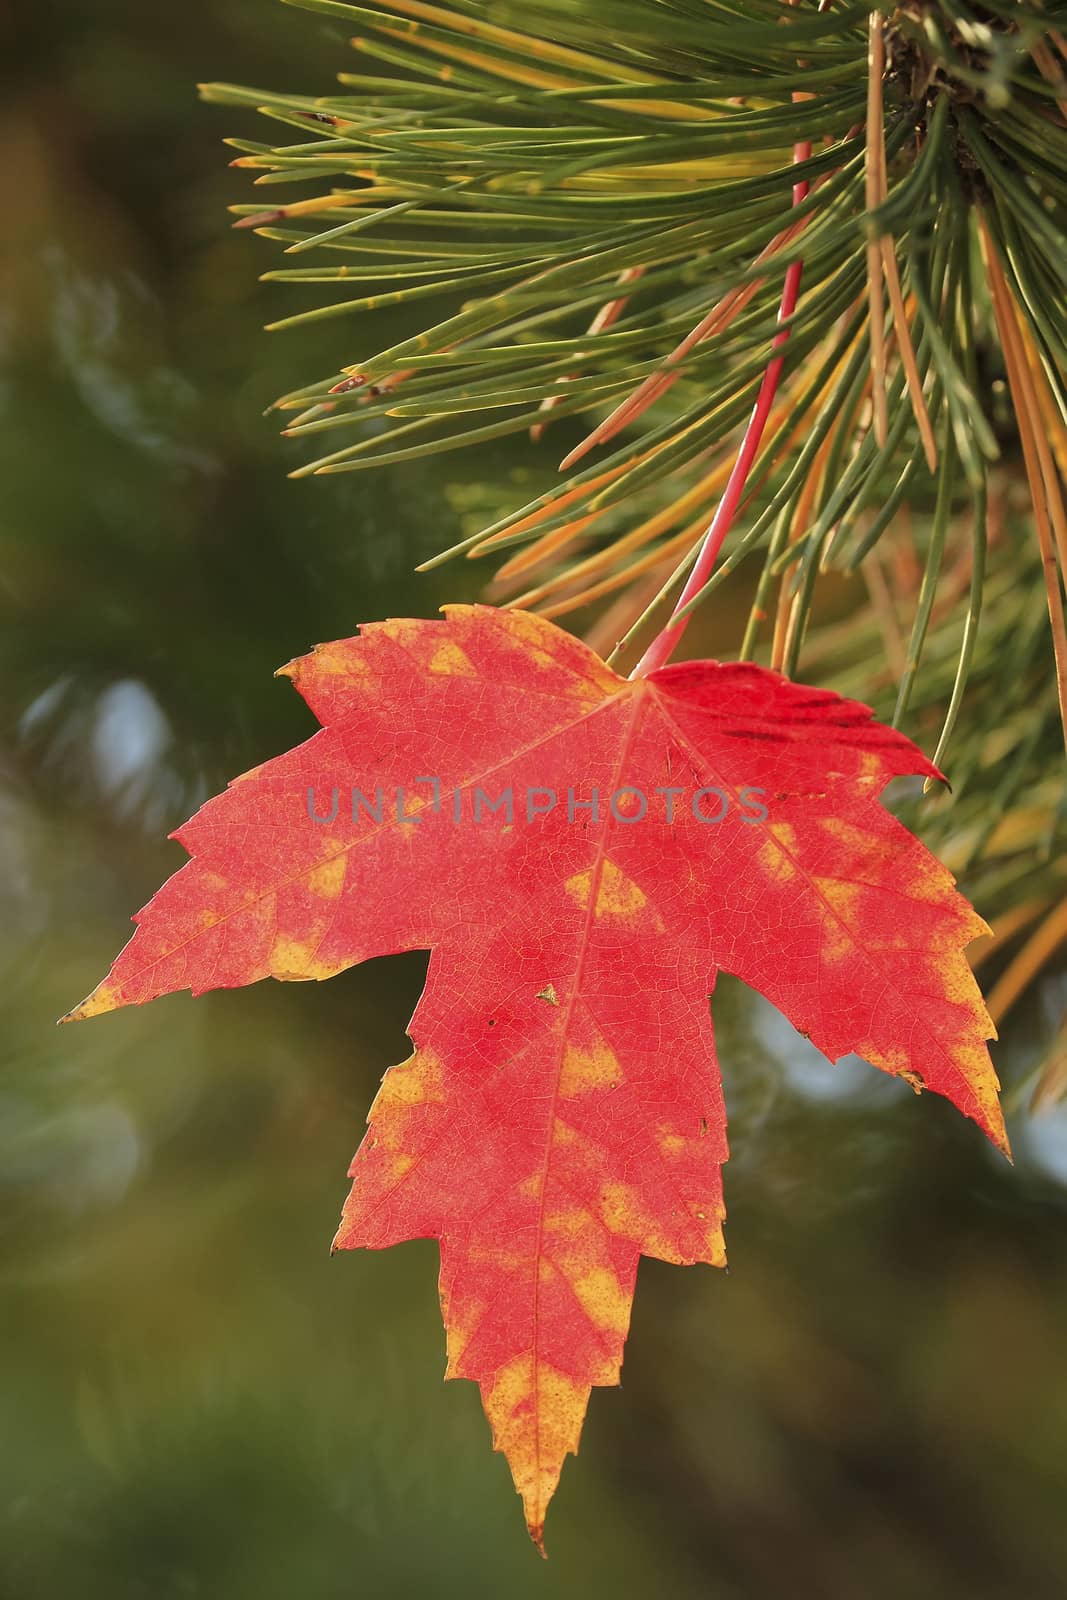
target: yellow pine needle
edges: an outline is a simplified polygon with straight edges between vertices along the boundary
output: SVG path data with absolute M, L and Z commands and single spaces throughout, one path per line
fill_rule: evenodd
M 584 514 L 544 534 L 533 543 L 520 551 L 503 565 L 496 573 L 494 583 L 504 583 L 551 556 L 602 517 L 606 511 L 601 510 Z
M 615 573 L 601 581 L 562 600 L 538 607 L 539 614 L 549 618 L 561 616 L 614 592 L 674 555 L 687 552 L 705 531 L 707 518 L 705 512 L 670 540 L 643 555 L 626 570 Z M 524 597 L 510 603 L 510 608 L 518 608 L 524 604 Z
M 360 204 L 365 197 L 365 190 L 357 193 L 338 192 L 299 201 L 240 217 L 232 224 L 235 229 L 262 227 L 295 218 L 310 216 L 336 208 Z
M 487 75 L 533 88 L 548 90 L 569 89 L 583 86 L 580 82 L 522 62 L 512 62 L 445 41 L 419 37 L 419 48 Z M 687 105 L 681 102 L 631 100 L 612 94 L 594 99 L 591 103 L 644 116 L 655 115 L 665 120 L 686 122 L 715 120 L 724 114 L 712 108 Z M 605 64 L 602 72 L 634 84 L 654 84 L 668 81 L 657 76 L 629 76 L 615 63 Z M 412 36 L 408 33 L 382 26 L 378 31 L 385 37 L 401 42 Z M 672 168 L 659 166 L 648 169 L 652 176 L 659 176 Z M 526 38 L 523 42 L 524 54 L 531 54 L 527 46 L 541 42 Z M 361 49 L 362 40 L 354 36 L 349 42 L 354 49 Z M 443 69 L 441 76 L 445 77 L 448 69 Z
M 983 251 L 1017 422 L 1034 512 L 1052 632 L 1061 718 L 1067 743 L 1067 632 L 1047 494 L 1053 484 L 1058 498 L 1058 481 L 1043 433 L 1039 406 L 1024 352 L 1011 297 L 984 219 L 979 219 Z M 1052 475 L 1048 476 L 1043 468 L 1043 458 L 1047 456 Z M 1058 511 L 1063 516 L 1062 499 Z
M 924 395 L 899 276 L 894 239 L 888 234 L 882 236 L 880 243 L 882 262 L 894 319 L 894 329 L 906 379 L 909 396 L 928 467 L 931 473 L 937 473 L 938 457 L 934 433 Z
M 641 464 L 654 453 L 650 450 L 646 450 L 607 470 L 585 483 L 564 491 L 533 511 L 480 540 L 468 551 L 471 559 L 555 516 L 586 496 L 609 485 L 621 476 Z
M 379 0 L 384 9 L 414 20 L 414 25 L 399 34 L 402 38 L 419 35 L 419 47 L 429 47 L 433 42 L 422 37 L 418 21 L 440 27 L 457 34 L 464 34 L 515 52 L 521 57 L 532 57 L 596 77 L 608 77 L 639 84 L 667 82 L 662 76 L 629 68 L 548 40 L 508 29 L 484 20 L 430 4 L 423 0 Z
M 631 100 L 606 96 L 591 103 L 647 117 L 653 115 L 668 121 L 686 121 L 690 122 L 715 120 L 724 114 L 711 107 L 692 105 L 679 102 L 652 100 Z M 611 70 L 616 71 L 613 63 Z M 655 82 L 664 80 L 650 79 Z
M 732 465 L 732 459 L 729 455 L 679 498 L 646 519 L 619 539 L 589 556 L 585 561 L 547 581 L 540 589 L 522 597 L 525 603 L 531 603 L 578 577 L 586 577 L 666 531 L 690 512 L 706 506 L 706 502 L 725 487 Z M 534 556 L 530 548 L 508 562 L 497 576 L 503 578 L 526 569 L 551 551 L 546 547 Z
M 669 506 L 649 518 L 621 540 L 594 553 L 577 569 L 570 569 L 552 581 L 555 587 L 562 587 L 580 571 L 584 577 L 612 562 L 620 553 L 658 535 L 687 513 L 720 492 L 727 482 L 732 465 L 732 455 L 728 454 L 708 473 Z M 587 493 L 592 493 L 654 454 L 651 450 L 538 508 L 521 521 L 495 533 L 467 552 L 471 558 L 558 512 Z M 596 511 L 587 516 L 574 519 L 563 528 L 551 530 L 530 547 L 510 559 L 496 576 L 502 580 L 528 569 L 557 550 L 601 513 Z M 772 432 L 781 425 L 792 409 L 793 399 L 786 393 L 771 414 L 767 425 Z M 785 441 L 780 454 L 785 456 L 809 426 L 806 412 Z M 801 370 L 793 386 L 802 386 L 804 374 Z M 514 604 L 530 602 L 527 594 Z M 541 595 L 550 592 L 549 586 L 542 586 Z
M 1032 398 L 1031 415 L 1036 445 L 1055 541 L 1061 575 L 1067 580 L 1067 514 L 1057 464 L 1048 442 L 1045 427 L 1046 408 L 1041 405 L 1041 396 L 1046 387 L 1046 380 L 1025 317 L 1005 284 L 1021 352 L 1027 385 Z M 1046 406 L 1052 397 L 1046 395 Z
M 652 373 L 562 460 L 559 470 L 566 471 L 594 447 L 609 440 L 640 415 L 674 384 L 681 372 L 673 370 L 695 346 L 724 329 L 748 304 L 766 280 L 758 279 L 730 290 L 716 303 L 668 355 L 659 371 Z M 792 224 L 777 235 L 756 257 L 753 266 L 762 263 L 786 245 L 800 230 L 800 224 Z
M 869 21 L 868 90 L 866 124 L 865 201 L 868 214 L 874 212 L 885 197 L 885 160 L 882 82 L 885 66 L 883 24 L 881 12 L 873 11 Z M 885 322 L 882 277 L 882 254 L 879 238 L 873 235 L 867 240 L 866 251 L 868 284 L 874 432 L 879 447 L 884 449 L 888 436 L 888 416 L 886 394 Z
M 777 447 L 773 434 L 793 408 L 794 397 L 798 392 L 802 392 L 810 372 L 816 363 L 815 355 L 810 356 L 805 366 L 800 369 L 768 420 L 768 432 L 771 438 L 766 459 L 760 461 L 758 469 L 754 469 L 750 482 L 751 494 L 757 492 L 768 474 L 774 471 L 790 455 L 811 429 L 812 414 L 817 411 L 820 402 L 833 388 L 851 353 L 851 346 L 845 346 L 821 389 L 811 397 L 808 405 L 799 415 L 793 427 Z M 862 333 L 862 323 L 853 336 L 858 338 Z
M 601 306 L 591 321 L 587 330 L 588 335 L 595 336 L 607 330 L 618 320 L 628 303 L 629 296 L 617 296 Z M 617 280 L 620 286 L 635 281 L 645 270 L 643 264 L 623 269 Z M 546 396 L 539 406 L 540 412 L 547 412 L 557 406 L 562 394 Z M 531 441 L 538 442 L 544 434 L 547 423 L 534 423 L 529 430 Z M 564 377 L 557 382 L 564 386 L 572 377 Z
M 524 592 L 514 603 L 526 607 L 533 606 L 582 579 L 586 579 L 611 567 L 623 556 L 647 543 L 652 534 L 649 530 L 655 525 L 660 531 L 676 522 L 673 506 L 653 517 L 566 570 L 553 575 L 534 588 Z M 706 509 L 702 509 L 700 515 L 706 518 Z
M 581 186 L 593 189 L 624 183 L 628 186 L 637 181 L 644 183 L 661 182 L 673 187 L 680 181 L 698 183 L 709 179 L 739 177 L 772 173 L 781 166 L 786 151 L 759 151 L 748 156 L 734 154 L 686 159 L 673 162 L 661 161 L 654 165 L 630 164 L 613 166 L 610 170 L 574 176 L 561 181 L 558 187 L 565 189 Z
M 563 88 L 574 86 L 570 80 L 552 77 L 539 69 L 525 64 L 529 59 L 552 64 L 591 80 L 591 86 L 613 81 L 643 86 L 670 82 L 664 75 L 632 68 L 528 34 L 518 33 L 490 22 L 442 9 L 419 0 L 382 0 L 387 9 L 414 21 L 407 30 L 380 29 L 385 35 L 400 40 L 417 37 L 419 46 L 488 73 L 534 87 Z M 675 102 L 619 99 L 614 93 L 592 102 L 645 116 L 654 115 L 670 121 L 713 121 L 722 114 L 714 108 Z M 422 36 L 419 20 L 515 53 L 521 59 L 512 64 L 476 51 Z
M 1060 407 L 1054 395 L 1028 324 L 1024 320 L 1020 328 L 1027 361 L 1031 372 L 1045 428 L 1061 477 L 1067 479 L 1067 425 Z
M 473 68 L 478 71 L 505 80 L 544 90 L 575 88 L 574 79 L 526 64 L 506 62 L 496 57 L 483 54 L 468 47 L 420 36 L 418 42 L 420 49 Z M 409 31 L 382 27 L 378 30 L 384 37 L 403 42 L 419 31 L 416 23 Z M 359 48 L 359 40 L 355 38 L 350 41 L 354 48 Z M 448 22 L 453 23 L 457 18 L 450 12 Z M 527 47 L 525 54 L 538 54 Z M 528 47 L 537 42 L 532 40 L 525 41 Z
M 577 566 L 555 576 L 536 590 L 522 596 L 515 604 L 531 604 L 570 582 L 577 576 L 588 576 L 613 562 L 618 557 L 663 532 L 691 510 L 703 505 L 702 517 L 707 518 L 707 503 L 724 489 L 733 467 L 734 455 L 730 449 L 708 473 L 670 505 L 648 518 L 617 541 L 595 552 Z M 768 418 L 768 425 L 772 430 L 781 425 L 791 408 L 792 399 L 785 394 Z M 800 436 L 808 424 L 805 415 L 797 425 L 783 449 L 784 454 Z M 673 542 L 663 548 L 674 548 Z

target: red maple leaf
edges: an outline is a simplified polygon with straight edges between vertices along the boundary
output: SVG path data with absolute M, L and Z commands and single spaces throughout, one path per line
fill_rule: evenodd
M 639 1257 L 723 1264 L 725 1116 L 708 1003 L 718 968 L 761 990 L 831 1061 L 849 1052 L 947 1097 L 1007 1151 L 987 1041 L 994 1031 L 962 951 L 986 927 L 933 856 L 878 802 L 885 784 L 900 774 L 939 775 L 917 748 L 861 706 L 753 666 L 690 662 L 624 681 L 576 639 L 531 614 L 457 605 L 440 621 L 389 621 L 317 650 L 285 668 L 323 726 L 306 744 L 245 774 L 175 834 L 193 858 L 154 896 L 107 978 L 71 1017 L 85 1017 L 176 990 L 331 976 L 368 957 L 429 947 L 428 981 L 409 1029 L 416 1053 L 386 1073 L 350 1174 L 354 1181 L 335 1244 L 379 1248 L 419 1236 L 439 1239 L 449 1374 L 478 1382 L 497 1448 L 506 1454 L 536 1541 L 566 1453 L 575 1451 L 591 1386 L 617 1383 Z

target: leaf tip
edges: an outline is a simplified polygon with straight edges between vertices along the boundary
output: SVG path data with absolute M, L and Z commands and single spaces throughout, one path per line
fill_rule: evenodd
M 991 1113 L 981 1124 L 992 1145 L 1005 1157 L 1009 1165 L 1014 1166 L 1014 1159 L 1005 1124 L 1002 1110 L 998 1101 L 995 1114 Z
M 117 1008 L 123 1003 L 118 991 L 106 980 L 94 989 L 87 998 L 65 1015 L 57 1020 L 58 1026 L 85 1019 L 108 1012 Z

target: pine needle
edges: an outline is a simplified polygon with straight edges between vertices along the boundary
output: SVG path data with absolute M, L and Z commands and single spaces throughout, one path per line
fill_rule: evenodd
M 1067 746 L 1067 630 L 1048 499 L 1050 484 L 1056 487 L 1060 518 L 1064 514 L 1053 464 L 1046 472 L 1047 445 L 1044 440 L 1040 411 L 1009 292 L 984 217 L 980 221 L 984 260 L 989 280 L 1031 493 L 1052 633 L 1061 724 Z
M 866 124 L 865 196 L 868 215 L 874 214 L 886 197 L 884 118 L 882 84 L 885 68 L 883 21 L 880 11 L 872 11 L 869 21 L 868 89 Z M 870 337 L 873 421 L 875 437 L 880 448 L 885 448 L 888 434 L 888 417 L 886 395 L 886 350 L 882 266 L 883 256 L 879 238 L 871 235 L 866 242 L 867 277 L 870 319 Z

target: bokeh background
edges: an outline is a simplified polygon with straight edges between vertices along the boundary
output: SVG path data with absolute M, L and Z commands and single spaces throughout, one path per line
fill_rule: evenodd
M 762 1002 L 724 981 L 715 1012 L 735 1152 L 728 1169 L 730 1274 L 643 1263 L 622 1391 L 595 1392 L 579 1461 L 568 1464 L 549 1525 L 549 1564 L 536 1559 L 471 1384 L 444 1384 L 434 1244 L 329 1258 L 349 1160 L 382 1069 L 407 1054 L 404 1032 L 425 968 L 419 956 L 372 963 L 330 982 L 180 998 L 57 1032 L 52 1022 L 89 990 L 128 934 L 128 916 L 183 859 L 166 834 L 230 777 L 309 734 L 309 716 L 275 666 L 383 614 L 431 614 L 443 598 L 474 598 L 483 575 L 469 564 L 413 575 L 493 494 L 524 498 L 553 471 L 556 441 L 311 482 L 285 479 L 295 459 L 263 411 L 276 394 L 400 334 L 400 321 L 266 337 L 261 324 L 293 308 L 292 292 L 256 283 L 275 247 L 227 228 L 226 205 L 250 198 L 246 176 L 228 170 L 224 134 L 256 132 L 250 119 L 197 104 L 197 79 L 227 79 L 309 92 L 347 64 L 342 28 L 267 0 L 20 0 L 0 14 L 0 528 L 0 944 L 4 1021 L 0 1042 L 0 1593 L 8 1600 L 216 1600 L 445 1595 L 722 1597 L 1055 1597 L 1067 1589 L 1067 1113 L 1012 1117 L 1013 1171 L 951 1109 L 849 1061 L 831 1070 Z M 1020 1009 L 997 1057 L 1014 1107 L 1067 994 L 1054 971 Z M 714 654 L 715 617 L 692 642 Z

